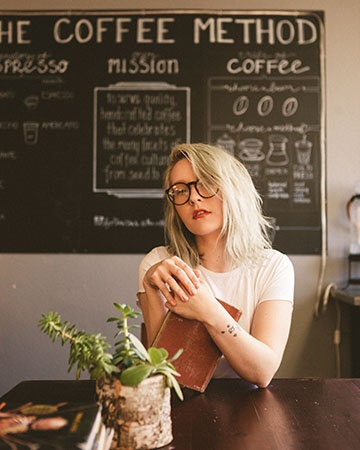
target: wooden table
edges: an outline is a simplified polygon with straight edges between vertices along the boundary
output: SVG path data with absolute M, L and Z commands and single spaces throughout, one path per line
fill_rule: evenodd
M 238 379 L 213 380 L 203 394 L 184 389 L 185 399 L 182 403 L 174 395 L 172 403 L 173 430 L 174 441 L 162 450 L 266 450 L 270 449 L 343 450 L 360 449 L 360 379 L 274 379 L 268 388 L 262 389 Z M 28 381 L 21 383 L 2 397 L 0 401 L 60 401 L 71 400 L 84 401 L 94 397 L 94 383 L 90 381 Z

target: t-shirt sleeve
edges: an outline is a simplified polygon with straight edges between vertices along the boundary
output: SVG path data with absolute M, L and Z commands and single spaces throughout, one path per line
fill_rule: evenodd
M 267 266 L 263 273 L 262 286 L 261 292 L 259 298 L 259 303 L 268 300 L 284 300 L 294 302 L 294 286 L 295 280 L 293 264 L 287 256 L 277 251 Z
M 155 264 L 169 256 L 168 251 L 167 253 L 166 247 L 156 247 L 150 251 L 141 261 L 138 268 L 138 293 L 145 292 L 144 284 L 143 283 L 144 277 L 148 269 Z

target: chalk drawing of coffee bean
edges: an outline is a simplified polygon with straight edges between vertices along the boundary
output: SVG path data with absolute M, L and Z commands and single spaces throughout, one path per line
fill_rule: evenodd
M 245 114 L 248 109 L 249 105 L 249 100 L 247 96 L 239 96 L 235 101 L 233 105 L 233 113 L 237 116 L 239 116 Z
M 266 116 L 270 114 L 273 108 L 274 102 L 271 96 L 263 96 L 259 101 L 257 107 L 257 111 L 260 116 Z
M 287 117 L 291 116 L 295 114 L 298 108 L 298 100 L 294 97 L 288 97 L 283 103 L 282 108 L 282 112 L 283 116 Z

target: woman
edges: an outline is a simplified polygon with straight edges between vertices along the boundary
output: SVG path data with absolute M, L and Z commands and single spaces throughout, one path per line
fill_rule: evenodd
M 148 343 L 152 342 L 168 309 L 184 317 L 201 321 L 224 356 L 213 376 L 225 378 L 239 376 L 261 387 L 266 387 L 272 379 L 280 364 L 289 334 L 293 306 L 294 270 L 288 257 L 272 249 L 268 238 L 269 224 L 261 213 L 261 200 L 245 167 L 235 158 L 225 151 L 205 144 L 182 144 L 172 150 L 164 180 L 166 192 L 165 219 L 165 230 L 170 245 L 154 248 L 142 261 L 139 268 L 139 290 L 138 295 L 147 331 Z M 243 312 L 238 324 L 216 299 L 235 305 Z

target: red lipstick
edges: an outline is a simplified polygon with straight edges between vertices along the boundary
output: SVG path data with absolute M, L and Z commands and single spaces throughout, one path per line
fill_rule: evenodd
M 210 214 L 211 214 L 211 212 L 207 210 L 203 209 L 195 209 L 193 213 L 193 219 L 199 219 L 204 217 Z

